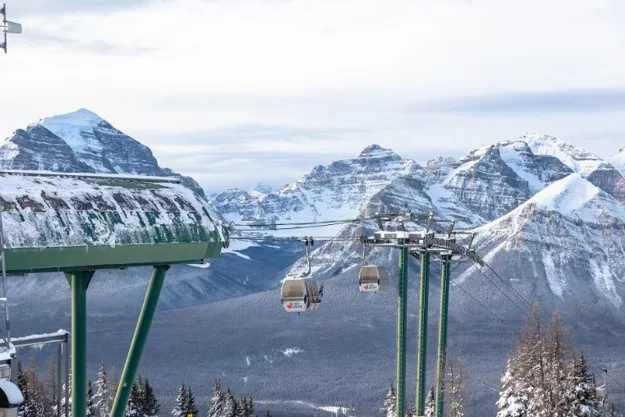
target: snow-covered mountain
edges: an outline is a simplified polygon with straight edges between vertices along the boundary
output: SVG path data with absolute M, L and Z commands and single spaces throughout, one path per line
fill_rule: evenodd
M 0 169 L 44 170 L 64 172 L 77 172 L 131 174 L 155 176 L 175 176 L 181 178 L 184 184 L 199 194 L 204 195 L 202 188 L 191 178 L 180 175 L 166 168 L 161 168 L 149 148 L 114 127 L 108 122 L 96 114 L 86 109 L 80 109 L 71 113 L 44 118 L 22 129 L 17 130 L 0 145 Z
M 470 386 L 477 416 L 491 413 L 505 359 L 515 341 L 512 331 L 492 317 L 493 312 L 516 328 L 525 304 L 517 294 L 530 301 L 540 300 L 545 309 L 559 308 L 576 328 L 583 347 L 597 361 L 613 357 L 625 332 L 623 314 L 625 295 L 625 209 L 622 191 L 625 151 L 605 160 L 551 136 L 528 134 L 516 139 L 474 149 L 461 159 L 434 158 L 422 165 L 374 144 L 353 158 L 314 168 L 310 173 L 277 191 L 260 184 L 250 190 L 228 190 L 211 197 L 210 202 L 225 220 L 243 224 L 318 221 L 363 217 L 407 210 L 457 220 L 459 228 L 475 228 L 478 234 L 473 246 L 501 276 L 505 283 L 455 260 L 451 271 L 454 282 L 491 309 L 487 311 L 454 285 L 451 289 L 449 345 L 471 359 L 467 366 L 476 383 Z M 340 225 L 325 229 L 285 230 L 284 235 L 308 234 L 346 238 L 320 242 L 313 254 L 313 277 L 326 282 L 323 306 L 315 315 L 287 316 L 279 306 L 277 288 L 283 275 L 303 267 L 303 248 L 298 242 L 232 242 L 230 249 L 204 269 L 180 265 L 170 269 L 160 305 L 169 313 L 158 315 L 142 368 L 155 377 L 159 387 L 172 393 L 179 381 L 189 377 L 194 384 L 220 375 L 238 391 L 254 392 L 254 397 L 265 401 L 307 401 L 351 408 L 352 397 L 364 415 L 373 415 L 394 375 L 394 357 L 397 253 L 389 248 L 368 248 L 366 259 L 388 267 L 390 282 L 386 292 L 370 296 L 357 293 L 356 278 L 358 267 L 364 262 L 358 236 L 376 228 L 373 220 L 361 224 Z M 0 163 L 6 168 L 117 172 L 163 175 L 150 151 L 109 125 L 79 110 L 78 115 L 46 119 L 17 132 L 0 147 Z M 90 290 L 90 312 L 104 331 L 93 334 L 94 360 L 121 361 L 127 346 L 106 346 L 105 339 L 121 333 L 129 337 L 149 274 L 149 267 L 123 271 L 98 271 Z M 68 319 L 57 311 L 70 305 L 61 273 L 9 282 L 18 331 L 48 331 L 49 316 L 60 322 Z M 412 321 L 417 305 L 416 260 L 411 259 L 409 313 Z M 609 362 L 610 372 L 616 379 L 625 373 L 624 362 Z M 173 352 L 178 352 L 177 363 L 161 373 L 163 364 L 171 363 Z M 282 384 L 266 384 L 270 381 L 299 381 L 285 390 Z M 432 278 L 432 301 L 438 296 L 437 280 Z M 490 277 L 518 306 L 506 298 L 486 277 Z M 287 357 L 285 350 L 299 348 L 303 353 Z M 409 340 L 415 340 L 416 326 L 409 327 Z M 123 154 L 116 146 L 137 147 Z M 432 263 L 432 277 L 438 273 L 436 262 Z M 413 348 L 408 361 L 415 361 Z
M 528 296 L 532 298 L 554 296 L 563 301 L 573 299 L 589 301 L 589 307 L 598 303 L 607 303 L 618 309 L 622 308 L 625 295 L 625 236 L 622 232 L 625 228 L 625 206 L 576 172 L 549 186 L 505 216 L 476 230 L 478 237 L 475 243 L 479 245 L 487 261 L 508 277 L 515 277 L 525 289 Z M 527 271 L 523 275 L 517 271 Z
M 363 150 L 359 156 L 353 159 L 338 161 L 326 166 L 317 166 L 307 175 L 275 192 L 268 191 L 231 189 L 213 196 L 211 202 L 217 211 L 229 221 L 239 224 L 272 224 L 282 222 L 304 222 L 355 218 L 359 216 L 371 216 L 376 212 L 393 211 L 406 209 L 432 211 L 439 216 L 456 220 L 463 227 L 475 227 L 496 219 L 510 212 L 550 184 L 574 172 L 578 172 L 594 184 L 621 201 L 625 201 L 625 179 L 612 165 L 555 137 L 525 134 L 515 141 L 507 141 L 475 149 L 458 161 L 451 158 L 433 158 L 423 167 L 409 159 L 402 158 L 391 150 L 372 145 Z M 341 230 L 339 225 L 326 230 L 331 235 Z
M 401 157 L 389 149 L 384 149 L 377 145 L 371 145 L 363 150 L 357 158 L 335 162 L 326 166 L 318 165 L 307 175 L 275 192 L 246 191 L 237 189 L 227 190 L 211 198 L 211 203 L 224 218 L 235 223 L 254 223 L 271 224 L 282 221 L 297 222 L 305 222 L 356 218 L 363 210 L 367 202 L 378 192 L 397 178 L 408 177 L 416 177 L 422 169 L 416 162 Z M 341 227 L 324 229 L 324 233 L 335 233 Z

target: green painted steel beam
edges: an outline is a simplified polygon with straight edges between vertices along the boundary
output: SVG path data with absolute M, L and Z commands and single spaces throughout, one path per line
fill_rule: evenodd
M 444 409 L 444 387 L 446 356 L 447 329 L 448 319 L 448 307 L 450 279 L 450 273 L 451 255 L 442 255 L 441 270 L 441 290 L 440 309 L 439 334 L 437 368 L 436 395 L 436 417 L 443 417 Z
M 63 247 L 6 249 L 6 267 L 9 274 L 88 270 L 105 269 L 149 265 L 187 263 L 198 263 L 204 259 L 219 257 L 223 246 L 223 241 L 215 242 L 158 244 L 121 245 L 112 247 L 106 246 Z
M 147 339 L 160 294 L 163 285 L 166 272 L 170 266 L 155 266 L 146 294 L 126 361 L 111 412 L 111 417 L 124 417 L 126 408 L 130 393 Z
M 73 417 L 82 417 L 86 416 L 86 403 L 87 385 L 86 368 L 87 360 L 86 355 L 87 333 L 87 307 L 86 303 L 88 286 L 95 271 L 78 271 L 65 274 L 69 283 L 71 291 L 71 350 L 72 354 L 71 361 L 72 375 L 71 379 L 72 389 L 72 413 Z
M 424 415 L 426 390 L 426 364 L 427 342 L 428 309 L 429 289 L 429 278 L 430 254 L 426 249 L 420 253 L 420 280 L 419 303 L 418 326 L 417 355 L 417 373 L 416 396 L 415 398 L 417 415 L 420 416 Z
M 399 258 L 398 300 L 397 325 L 397 341 L 396 364 L 396 380 L 397 388 L 396 403 L 397 417 L 403 417 L 405 409 L 405 387 L 406 365 L 406 340 L 407 298 L 407 293 L 408 281 L 407 277 L 408 263 L 408 246 L 400 247 Z M 402 245 L 406 242 L 401 238 L 397 244 Z

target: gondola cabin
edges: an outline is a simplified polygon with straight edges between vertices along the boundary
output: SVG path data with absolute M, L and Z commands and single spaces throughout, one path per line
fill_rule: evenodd
M 313 279 L 293 278 L 286 278 L 283 282 L 281 289 L 281 293 L 280 300 L 284 308 L 288 312 L 301 312 L 318 310 L 321 299 L 321 295 L 317 284 Z
M 387 284 L 388 279 L 386 269 L 383 267 L 372 265 L 361 266 L 359 277 L 359 288 L 361 292 L 376 292 L 384 290 Z
M 6 379 L 0 379 L 0 417 L 17 417 L 18 407 L 24 403 L 24 399 L 22 393 L 16 385 Z

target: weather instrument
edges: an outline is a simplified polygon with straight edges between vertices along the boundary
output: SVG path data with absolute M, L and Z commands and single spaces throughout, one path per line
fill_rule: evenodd
M 22 24 L 18 23 L 7 20 L 6 8 L 6 4 L 4 4 L 0 10 L 3 18 L 2 23 L 2 28 L 4 39 L 3 43 L 0 45 L 3 50 L 7 53 L 7 33 L 16 34 L 22 34 Z

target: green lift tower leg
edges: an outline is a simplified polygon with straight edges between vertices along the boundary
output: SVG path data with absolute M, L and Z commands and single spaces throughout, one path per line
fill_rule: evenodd
M 87 314 L 86 300 L 87 296 L 87 289 L 90 281 L 95 271 L 78 271 L 78 272 L 65 273 L 71 289 L 71 364 L 72 374 L 71 378 L 72 390 L 72 413 L 73 417 L 82 417 L 86 416 L 86 397 L 87 391 L 86 364 Z
M 450 277 L 450 271 L 451 255 L 442 255 L 441 270 L 441 289 L 440 310 L 439 333 L 438 356 L 437 366 L 436 397 L 436 417 L 443 417 L 444 407 L 444 384 L 445 372 L 446 352 L 447 330 L 448 308 Z
M 397 326 L 397 345 L 396 368 L 396 378 L 397 390 L 396 403 L 397 417 L 403 417 L 405 409 L 405 385 L 406 363 L 406 327 L 407 305 L 407 292 L 408 282 L 407 278 L 408 258 L 408 247 L 403 245 L 407 243 L 401 238 L 398 243 L 401 245 L 399 257 L 398 301 Z
M 149 331 L 164 281 L 165 274 L 170 266 L 155 266 L 146 294 L 142 309 L 140 313 L 135 332 L 130 347 L 127 359 L 123 370 L 111 413 L 111 417 L 122 417 L 124 416 L 132 385 L 134 381 L 144 347 L 146 343 Z
M 427 335 L 428 315 L 429 279 L 430 253 L 426 250 L 422 250 L 420 258 L 420 282 L 418 328 L 417 355 L 417 375 L 416 398 L 416 410 L 418 416 L 423 416 L 425 407 L 426 366 Z

